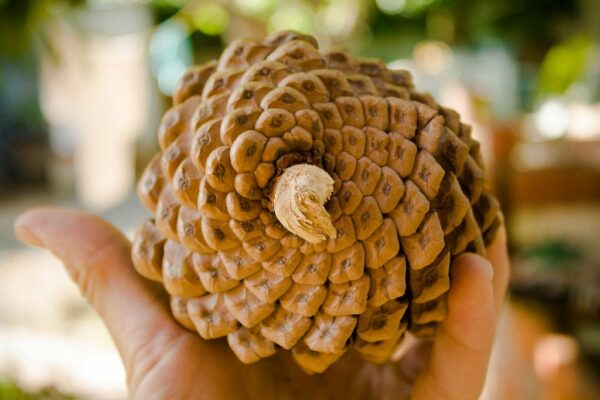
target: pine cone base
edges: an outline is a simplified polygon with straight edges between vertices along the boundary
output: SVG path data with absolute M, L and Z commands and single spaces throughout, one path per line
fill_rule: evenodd
M 296 362 L 308 372 L 321 373 L 351 348 L 372 363 L 387 362 L 407 332 L 431 339 L 437 324 L 445 318 L 452 259 L 467 251 L 483 254 L 500 224 L 498 202 L 485 188 L 484 168 L 477 141 L 455 111 L 437 105 L 429 95 L 415 91 L 408 72 L 389 70 L 382 61 L 356 58 L 342 51 L 320 52 L 315 38 L 292 32 L 280 32 L 261 40 L 240 39 L 230 44 L 219 59 L 187 70 L 173 96 L 174 103 L 161 120 L 158 136 L 161 150 L 145 169 L 138 186 L 139 199 L 156 217 L 140 226 L 133 243 L 132 257 L 136 270 L 146 278 L 162 283 L 171 297 L 171 311 L 181 325 L 207 339 L 226 337 L 231 349 L 243 363 L 251 363 L 272 355 L 281 348 L 291 351 Z M 274 214 L 271 199 L 273 185 L 287 168 L 302 163 L 319 166 L 333 179 L 333 194 L 325 205 L 336 234 L 318 243 L 310 242 L 286 230 Z

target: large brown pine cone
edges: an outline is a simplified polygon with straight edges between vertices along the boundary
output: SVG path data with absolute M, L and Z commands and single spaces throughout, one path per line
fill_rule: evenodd
M 477 141 L 455 111 L 436 104 L 430 95 L 416 92 L 406 71 L 388 70 L 382 61 L 356 58 L 343 51 L 319 52 L 315 38 L 292 32 L 280 32 L 261 40 L 240 39 L 230 44 L 219 59 L 187 70 L 174 94 L 174 106 L 163 117 L 158 134 L 161 150 L 146 168 L 137 190 L 141 201 L 156 217 L 142 224 L 134 240 L 132 255 L 136 270 L 145 277 L 162 283 L 169 294 L 174 317 L 184 326 L 208 340 L 226 336 L 230 346 L 242 362 L 251 363 L 273 354 L 280 348 L 291 350 L 296 361 L 308 372 L 322 372 L 351 347 L 371 363 L 387 361 L 407 331 L 429 339 L 445 314 L 451 261 L 466 250 L 482 254 L 500 224 L 497 201 L 484 189 L 484 169 Z

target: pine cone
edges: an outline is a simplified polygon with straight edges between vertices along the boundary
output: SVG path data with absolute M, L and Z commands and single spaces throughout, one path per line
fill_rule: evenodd
M 450 287 L 449 272 L 453 258 L 467 251 L 483 254 L 499 225 L 498 202 L 484 188 L 484 169 L 477 141 L 455 111 L 436 104 L 430 95 L 416 92 L 407 71 L 388 70 L 380 60 L 360 59 L 342 51 L 320 52 L 315 38 L 292 32 L 280 32 L 261 40 L 240 39 L 228 46 L 219 60 L 191 68 L 185 73 L 173 97 L 174 105 L 163 117 L 158 133 L 161 152 L 148 164 L 137 189 L 141 201 L 156 217 L 139 227 L 131 252 L 136 270 L 145 277 L 162 283 L 171 297 L 172 314 L 186 328 L 199 333 L 205 340 L 227 336 L 228 344 L 243 363 L 251 363 L 274 354 L 280 348 L 291 350 L 297 363 L 308 372 L 322 372 L 351 347 L 372 363 L 387 362 L 406 331 L 429 339 L 446 313 L 446 295 Z

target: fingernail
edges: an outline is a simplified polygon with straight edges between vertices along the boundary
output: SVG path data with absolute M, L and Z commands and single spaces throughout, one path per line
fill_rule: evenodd
M 17 239 L 26 244 L 37 247 L 44 247 L 44 243 L 38 236 L 32 228 L 28 224 L 26 220 L 28 214 L 23 214 L 15 220 L 14 228 Z

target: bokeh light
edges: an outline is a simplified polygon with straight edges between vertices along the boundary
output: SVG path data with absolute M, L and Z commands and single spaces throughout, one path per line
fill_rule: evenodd
M 380 10 L 386 13 L 391 14 L 398 14 L 402 12 L 406 6 L 407 0 L 376 0 L 376 3 Z
M 408 16 L 412 16 L 417 15 L 423 12 L 439 1 L 440 0 L 375 0 L 378 7 L 382 12 L 392 15 L 400 14 Z
M 360 1 L 354 0 L 332 0 L 321 7 L 316 17 L 319 22 L 319 30 L 325 32 L 330 35 L 340 37 L 345 37 L 351 34 L 358 21 L 361 6 Z
M 251 15 L 261 14 L 273 9 L 277 4 L 279 0 L 234 0 L 235 6 L 243 13 Z
M 229 13 L 221 5 L 214 3 L 208 3 L 199 7 L 194 11 L 193 18 L 194 23 L 198 30 L 208 35 L 218 35 L 224 32 L 229 23 Z
M 314 29 L 311 10 L 307 5 L 302 2 L 291 2 L 293 3 L 286 4 L 277 9 L 272 15 L 268 23 L 268 28 L 269 32 L 272 32 L 280 30 L 289 29 L 305 33 L 312 33 Z
M 170 95 L 174 90 L 178 80 L 188 66 L 192 65 L 192 49 L 187 26 L 179 20 L 169 20 L 157 27 L 150 41 L 149 49 L 152 72 L 156 77 L 159 89 L 164 95 Z
M 422 42 L 416 45 L 413 54 L 415 62 L 419 69 L 429 74 L 437 74 L 449 68 L 452 62 L 452 51 L 449 46 L 442 42 L 436 41 L 425 41 L 427 42 Z
M 561 101 L 557 99 L 551 99 L 543 103 L 535 115 L 535 120 L 536 126 L 543 137 L 551 139 L 559 138 L 565 134 L 569 125 L 569 114 L 567 109 Z

